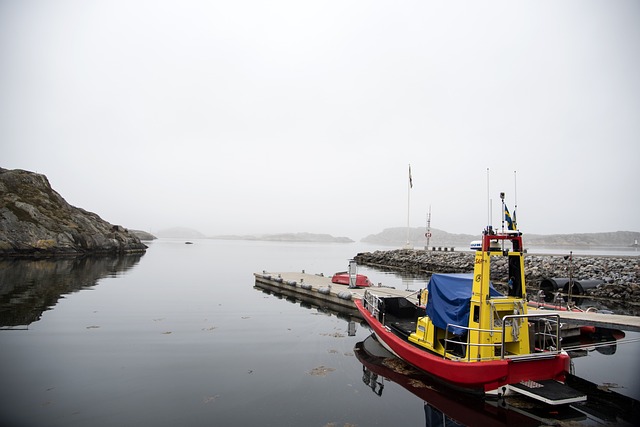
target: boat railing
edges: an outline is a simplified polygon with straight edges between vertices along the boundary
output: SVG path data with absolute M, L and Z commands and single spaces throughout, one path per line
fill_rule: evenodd
M 535 331 L 534 335 L 535 339 L 534 342 L 539 342 L 542 346 L 540 351 L 523 355 L 517 355 L 507 356 L 512 359 L 521 359 L 544 358 L 555 355 L 561 351 L 560 346 L 560 327 L 559 314 L 536 313 L 532 314 L 508 315 L 503 318 L 501 352 L 501 359 L 508 357 L 505 355 L 505 329 L 512 319 L 516 322 L 520 319 L 529 321 L 537 319 L 543 321 L 544 329 L 540 332 Z M 555 334 L 552 333 L 552 323 L 555 324 Z M 552 344 L 547 345 L 548 342 Z
M 532 359 L 553 357 L 561 351 L 560 344 L 560 328 L 559 315 L 551 313 L 537 313 L 535 314 L 507 315 L 503 317 L 502 324 L 500 329 L 486 329 L 466 327 L 460 325 L 448 324 L 445 330 L 444 349 L 444 356 L 448 355 L 449 347 L 456 345 L 466 345 L 467 349 L 471 347 L 493 347 L 499 351 L 494 350 L 493 354 L 500 353 L 500 359 Z M 534 330 L 534 343 L 540 343 L 540 348 L 531 353 L 519 355 L 510 355 L 505 352 L 505 343 L 506 327 L 513 327 L 514 332 L 517 327 L 518 322 L 530 321 L 531 320 L 541 320 L 544 328 L 540 331 Z M 484 343 L 470 343 L 470 332 L 495 334 L 499 334 L 501 338 L 499 342 Z M 467 358 L 462 357 L 457 360 L 475 361 L 494 360 L 494 357 L 485 358 L 479 357 L 471 358 L 471 351 L 465 351 Z M 456 339 L 448 338 L 450 335 L 459 337 L 461 334 L 453 334 L 454 328 L 458 330 L 462 329 L 466 331 L 466 342 Z
M 502 330 L 498 329 L 486 329 L 466 327 L 464 326 L 452 324 L 447 324 L 445 331 L 444 348 L 444 357 L 446 358 L 449 353 L 449 343 L 453 348 L 454 344 L 458 346 L 463 345 L 468 349 L 470 347 L 490 347 L 499 348 L 501 343 L 471 343 L 470 341 L 471 331 L 478 332 L 485 332 L 491 334 L 497 333 L 498 334 L 502 333 Z M 492 360 L 495 358 L 485 358 L 479 357 L 471 358 L 471 351 L 465 351 L 467 358 L 461 357 L 456 359 L 461 361 L 464 359 L 469 362 L 474 361 Z M 465 330 L 466 342 L 455 339 L 447 338 L 451 333 L 454 336 L 460 336 L 460 334 L 454 334 L 453 332 L 454 328 L 458 330 Z
M 374 317 L 384 323 L 379 317 L 380 312 L 379 308 L 381 304 L 380 303 L 380 297 L 366 290 L 363 297 L 363 305 L 372 315 Z

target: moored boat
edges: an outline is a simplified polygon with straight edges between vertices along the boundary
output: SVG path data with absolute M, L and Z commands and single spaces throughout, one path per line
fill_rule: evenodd
M 454 387 L 472 391 L 504 393 L 511 389 L 527 395 L 552 392 L 553 398 L 544 396 L 541 400 L 551 404 L 562 404 L 586 399 L 562 384 L 569 370 L 570 360 L 568 354 L 560 349 L 558 314 L 549 313 L 529 313 L 527 309 L 522 237 L 520 232 L 511 231 L 498 233 L 489 228 L 483 232 L 481 248 L 476 252 L 473 274 L 434 274 L 416 303 L 404 297 L 393 297 L 378 295 L 373 290 L 367 290 L 362 300 L 355 301 L 357 307 L 381 343 L 396 355 L 410 364 L 443 380 Z M 510 289 L 507 295 L 500 295 L 491 285 L 491 261 L 498 257 L 503 257 Z
M 349 285 L 350 283 L 350 277 L 349 272 L 337 272 L 332 277 L 332 283 L 338 284 Z M 372 285 L 370 281 L 366 275 L 357 274 L 355 283 L 356 287 L 369 287 Z

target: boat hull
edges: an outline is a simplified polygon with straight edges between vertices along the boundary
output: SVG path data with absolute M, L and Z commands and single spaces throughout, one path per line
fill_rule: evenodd
M 504 359 L 488 361 L 474 362 L 450 360 L 410 343 L 391 332 L 383 325 L 365 308 L 361 300 L 355 300 L 356 306 L 379 340 L 387 346 L 397 356 L 415 367 L 444 380 L 457 388 L 487 392 L 496 390 L 504 386 L 525 381 L 551 379 L 563 382 L 569 370 L 570 359 L 566 353 L 550 354 L 548 358 L 524 359 Z
M 340 272 L 342 273 L 337 273 L 332 276 L 332 283 L 346 285 L 350 285 L 350 277 L 348 272 Z M 358 274 L 356 276 L 356 284 L 355 282 L 356 287 L 370 287 L 371 283 L 367 276 Z

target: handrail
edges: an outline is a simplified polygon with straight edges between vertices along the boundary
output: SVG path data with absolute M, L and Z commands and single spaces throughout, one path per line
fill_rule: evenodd
M 363 297 L 364 308 L 366 308 L 377 320 L 379 317 L 379 305 L 380 297 L 366 290 Z
M 470 336 L 469 331 L 486 332 L 491 334 L 496 333 L 503 333 L 503 331 L 499 329 L 490 329 L 474 328 L 456 325 L 449 323 L 445 329 L 445 335 L 444 342 L 445 342 L 443 358 L 446 358 L 447 350 L 447 345 L 449 342 L 457 344 L 463 344 L 467 346 L 482 347 L 489 346 L 494 347 L 498 347 L 499 343 L 470 343 Z M 467 331 L 467 336 L 466 343 L 464 343 L 447 338 L 449 331 L 449 327 L 454 327 L 459 329 L 463 329 Z M 468 362 L 471 362 L 470 352 L 468 350 L 466 358 Z M 484 360 L 484 358 L 474 358 L 474 361 L 480 361 Z M 463 360 L 460 357 L 459 360 Z
M 501 329 L 487 329 L 467 327 L 448 323 L 445 329 L 444 348 L 443 358 L 446 358 L 449 343 L 464 345 L 468 347 L 491 347 L 500 348 L 500 360 L 507 358 L 512 359 L 524 359 L 545 358 L 556 355 L 561 351 L 558 344 L 560 341 L 560 328 L 559 315 L 552 313 L 536 313 L 534 314 L 509 315 L 502 317 L 502 322 Z M 555 317 L 556 330 L 554 335 L 550 334 L 546 331 L 535 334 L 543 337 L 543 346 L 547 337 L 552 337 L 555 341 L 556 345 L 550 347 L 548 351 L 543 347 L 543 351 L 534 353 L 510 356 L 505 354 L 505 344 L 506 326 L 514 324 L 508 320 L 514 319 L 527 318 L 534 318 L 547 319 L 547 326 L 553 317 Z M 501 334 L 501 338 L 500 342 L 488 343 L 471 343 L 469 331 L 481 332 Z M 455 328 L 466 330 L 467 334 L 466 342 L 456 341 L 447 337 L 450 332 L 450 328 Z M 471 352 L 466 350 L 466 361 L 472 362 Z M 473 361 L 481 361 L 488 358 L 473 358 Z M 458 358 L 458 360 L 463 360 L 463 358 Z M 487 359 L 492 361 L 492 358 Z
M 501 342 L 501 359 L 505 358 L 504 350 L 505 340 L 505 329 L 508 318 L 509 319 L 528 318 L 526 319 L 535 318 L 547 318 L 556 317 L 556 343 L 558 343 L 555 347 L 555 349 L 551 349 L 543 353 L 533 353 L 526 356 L 532 358 L 541 357 L 537 355 L 559 354 L 559 350 L 560 336 L 560 329 L 559 314 L 535 313 L 533 314 L 509 315 L 503 317 L 502 333 Z M 547 336 L 546 331 L 542 336 Z

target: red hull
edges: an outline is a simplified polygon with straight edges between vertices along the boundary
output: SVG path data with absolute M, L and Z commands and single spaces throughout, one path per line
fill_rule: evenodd
M 553 379 L 564 382 L 565 374 L 569 372 L 570 357 L 566 354 L 562 353 L 550 358 L 541 359 L 516 361 L 509 359 L 481 362 L 453 361 L 417 347 L 388 331 L 368 310 L 364 308 L 361 300 L 355 300 L 356 306 L 377 337 L 381 340 L 401 358 L 408 363 L 422 370 L 438 377 L 456 386 L 471 390 L 491 391 L 503 386 L 529 380 L 538 380 Z

